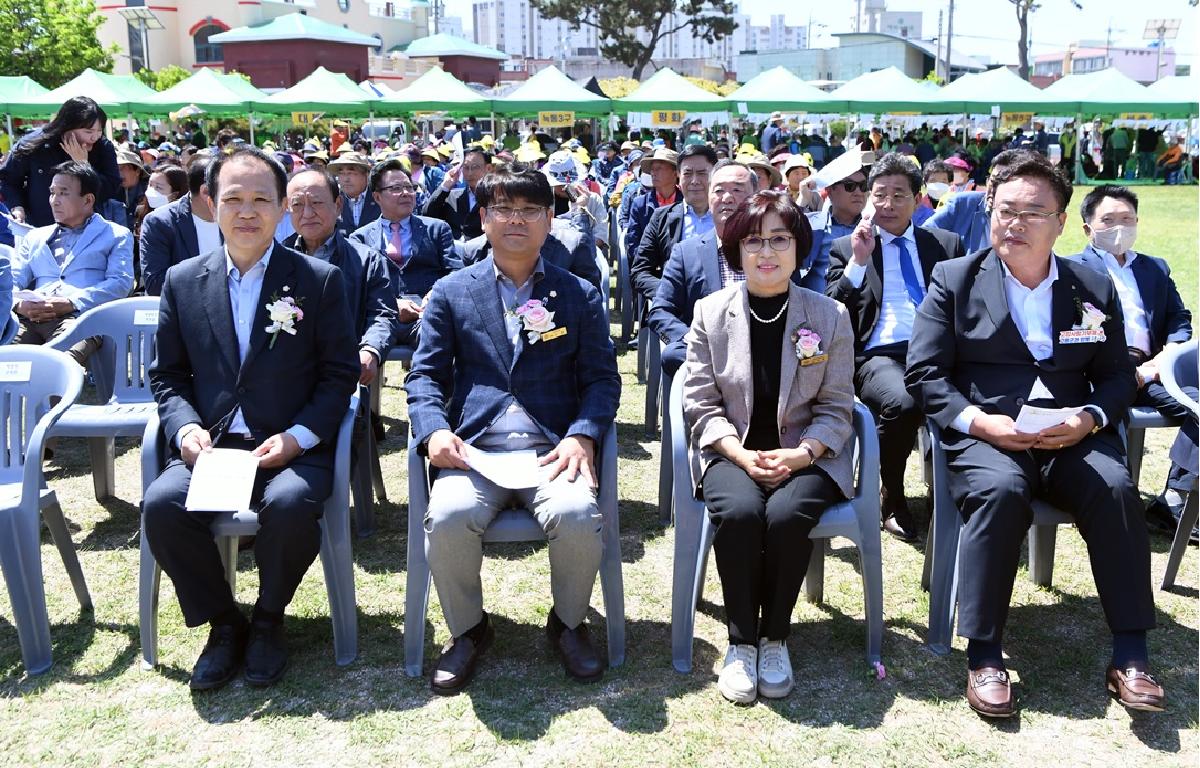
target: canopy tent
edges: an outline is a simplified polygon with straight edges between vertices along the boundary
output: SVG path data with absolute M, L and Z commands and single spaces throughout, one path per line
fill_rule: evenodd
M 19 101 L 11 101 L 7 107 L 12 114 L 20 116 L 48 116 L 57 112 L 64 101 L 77 96 L 87 96 L 93 99 L 102 107 L 111 113 L 126 113 L 135 111 L 136 104 L 156 95 L 155 91 L 132 75 L 115 75 L 98 72 L 89 68 L 67 83 L 57 88 L 39 95 L 33 95 Z
M 476 115 L 491 111 L 492 101 L 439 67 L 434 67 L 421 75 L 408 86 L 377 101 L 375 109 L 378 114 L 387 116 L 396 115 L 407 115 L 413 112 L 443 112 L 456 115 Z
M 195 106 L 206 114 L 221 115 L 243 115 L 251 111 L 253 103 L 268 98 L 265 94 L 238 75 L 222 74 L 208 68 L 203 68 L 187 79 L 135 105 L 135 111 L 166 113 L 176 111 L 187 106 Z
M 1145 87 L 1114 68 L 1089 73 L 1068 75 L 1050 85 L 1043 93 L 1048 105 L 1041 110 L 1047 113 L 1068 114 L 1074 113 L 1116 115 L 1124 113 L 1152 113 L 1158 116 L 1187 116 L 1189 109 L 1186 104 L 1171 103 L 1152 93 Z
M 829 95 L 831 99 L 845 103 L 848 111 L 881 113 L 888 112 L 911 112 L 926 113 L 931 109 L 940 111 L 938 94 L 924 88 L 894 67 L 884 69 L 864 74 L 840 86 Z
M 613 102 L 616 110 L 622 112 L 651 112 L 657 110 L 678 110 L 702 112 L 722 111 L 726 109 L 726 100 L 695 85 L 669 68 L 663 68 L 642 83 L 630 94 Z
M 743 103 L 747 113 L 757 113 L 778 111 L 791 112 L 841 112 L 846 110 L 846 102 L 836 100 L 829 94 L 805 82 L 782 65 L 760 73 L 725 98 L 730 111 L 739 112 Z
M 341 116 L 361 115 L 368 114 L 378 100 L 371 97 L 343 73 L 333 72 L 319 66 L 315 71 L 291 87 L 263 99 L 255 100 L 252 105 L 254 110 L 271 114 L 286 114 L 294 112 L 323 112 Z
M 364 80 L 359 83 L 359 87 L 370 97 L 382 98 L 396 92 L 387 85 L 383 83 L 375 83 L 369 80 Z
M 1200 79 L 1194 76 L 1171 76 L 1159 80 L 1147 87 L 1147 91 L 1161 104 L 1169 104 L 1175 107 L 1185 108 L 1188 115 L 1195 115 L 1200 114 L 1200 105 L 1197 100 L 1200 95 Z
M 607 115 L 612 111 L 612 103 L 610 99 L 595 94 L 573 80 L 553 65 L 541 70 L 508 94 L 493 101 L 495 113 L 506 115 L 535 115 L 540 111 L 571 111 L 578 115 L 592 116 Z
M 1047 106 L 1047 98 L 1044 92 L 1021 78 L 1005 66 L 988 71 L 967 74 L 952 82 L 940 90 L 936 97 L 940 108 L 971 114 L 990 114 L 992 107 L 999 107 L 1002 112 L 1038 112 Z
M 9 112 L 9 104 L 17 104 L 42 97 L 50 91 L 27 76 L 1 76 L 0 81 L 0 111 Z

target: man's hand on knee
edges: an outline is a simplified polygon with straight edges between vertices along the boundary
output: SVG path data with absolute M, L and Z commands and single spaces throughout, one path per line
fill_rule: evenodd
M 554 449 L 539 460 L 540 466 L 551 465 L 549 481 L 552 481 L 565 472 L 568 481 L 574 482 L 578 476 L 582 476 L 592 488 L 597 487 L 594 468 L 594 443 L 590 438 L 580 435 L 568 435 Z
M 449 429 L 442 429 L 434 432 L 427 442 L 427 453 L 431 464 L 436 467 L 444 469 L 450 469 L 469 470 L 471 466 L 467 463 L 465 445 L 461 439 Z
M 212 442 L 210 433 L 204 429 L 198 427 L 186 433 L 180 441 L 180 448 L 182 459 L 189 466 L 193 467 L 201 452 L 208 452 L 212 450 Z
M 295 437 L 290 434 L 284 432 L 269 437 L 253 451 L 253 455 L 259 458 L 259 467 L 266 469 L 282 468 L 302 454 L 302 450 Z

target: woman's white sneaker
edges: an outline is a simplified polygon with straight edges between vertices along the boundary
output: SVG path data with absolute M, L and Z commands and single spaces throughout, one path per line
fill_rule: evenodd
M 728 645 L 723 668 L 718 679 L 718 688 L 723 697 L 735 703 L 746 704 L 755 701 L 759 685 L 757 674 L 758 652 L 755 646 L 746 644 L 740 645 Z
M 757 671 L 758 680 L 757 687 L 758 693 L 765 698 L 777 699 L 787 696 L 793 688 L 794 682 L 786 640 L 771 641 L 764 638 L 759 640 Z

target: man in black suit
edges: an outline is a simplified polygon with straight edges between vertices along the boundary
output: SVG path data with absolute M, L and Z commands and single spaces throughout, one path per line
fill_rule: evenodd
M 904 469 L 922 419 L 921 411 L 904 387 L 904 365 L 914 318 L 935 264 L 963 254 L 959 236 L 943 230 L 915 228 L 911 221 L 923 183 L 921 171 L 901 154 L 890 153 L 881 157 L 870 169 L 868 207 L 852 234 L 835 241 L 831 249 L 826 294 L 846 305 L 854 329 L 856 361 L 855 386 L 859 398 L 871 409 L 878 422 L 883 530 L 907 542 L 916 539 L 916 529 L 904 496 Z
M 193 670 L 190 685 L 196 691 L 226 685 L 244 663 L 247 683 L 270 686 L 281 678 L 288 662 L 282 616 L 303 576 L 319 552 L 321 507 L 332 490 L 335 436 L 359 377 L 357 346 L 341 270 L 275 243 L 272 237 L 284 211 L 286 172 L 271 156 L 250 146 L 212 161 L 206 181 L 225 240 L 224 247 L 170 269 L 161 294 L 156 358 L 149 373 L 163 428 L 174 454 L 144 498 L 145 531 L 153 556 L 173 582 L 188 627 L 210 624 L 209 639 Z M 259 594 L 250 623 L 242 614 L 224 577 L 220 556 L 210 529 L 214 513 L 186 509 L 185 502 L 195 460 L 213 447 L 252 450 L 259 467 L 251 502 L 261 524 L 253 546 L 260 575 Z M 289 299 L 300 309 L 277 330 L 268 306 Z
M 216 223 L 205 183 L 206 171 L 212 159 L 206 156 L 196 156 L 188 169 L 189 194 L 166 206 L 153 211 L 143 220 L 139 245 L 143 287 L 148 295 L 160 295 L 168 268 L 187 259 L 220 248 L 223 241 L 219 227 Z
M 462 162 L 449 170 L 439 186 L 431 193 L 422 212 L 425 216 L 443 220 L 449 225 L 455 240 L 468 240 L 484 234 L 477 201 L 474 190 L 491 165 L 491 154 L 481 148 L 473 147 L 465 150 Z M 460 176 L 465 186 L 455 188 Z
M 1116 290 L 1107 277 L 1053 253 L 1053 244 L 1062 231 L 1071 194 L 1070 182 L 1043 157 L 1034 155 L 998 172 L 992 179 L 991 248 L 936 266 L 915 323 L 908 355 L 907 386 L 922 408 L 943 430 L 950 491 L 965 523 L 959 544 L 958 633 L 968 639 L 968 703 L 986 717 L 1007 717 L 1014 711 L 1001 641 L 1023 540 L 1032 519 L 1031 499 L 1037 494 L 1072 515 L 1086 544 L 1100 600 L 1113 635 L 1113 652 L 1105 683 L 1126 707 L 1159 712 L 1164 706 L 1163 689 L 1149 676 L 1146 631 L 1155 625 L 1148 537 L 1140 502 L 1127 469 L 1123 443 L 1115 428 L 1137 393 Z M 1073 409 L 1063 422 L 1032 434 L 1016 430 L 1016 421 L 1024 405 Z
M 663 269 L 675 245 L 691 237 L 703 235 L 714 229 L 713 215 L 709 206 L 709 184 L 712 170 L 718 161 L 715 150 L 703 144 L 690 144 L 678 156 L 679 179 L 682 193 L 672 204 L 656 208 L 651 215 L 635 251 L 631 253 L 630 273 L 634 289 L 643 296 L 645 307 L 650 308 L 663 273 Z
M 338 222 L 338 228 L 345 237 L 378 218 L 380 214 L 380 207 L 368 190 L 369 175 L 372 165 L 369 159 L 357 152 L 350 151 L 342 153 L 328 165 L 329 172 L 335 174 L 340 191 L 341 211 Z

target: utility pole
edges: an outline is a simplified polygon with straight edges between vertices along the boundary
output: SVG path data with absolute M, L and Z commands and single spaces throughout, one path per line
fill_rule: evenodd
M 935 75 L 945 80 L 944 61 L 942 56 L 943 44 L 943 11 L 939 9 L 938 18 L 938 25 L 937 48 L 935 63 Z
M 948 84 L 952 78 L 951 54 L 953 27 L 954 5 L 954 0 L 949 0 L 949 8 L 947 16 L 947 29 L 945 51 L 945 78 L 944 82 Z

